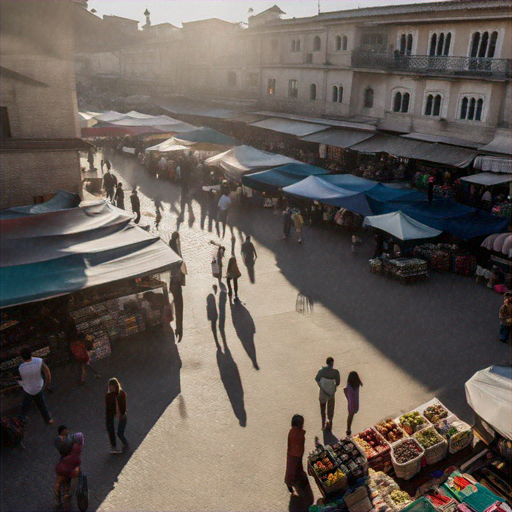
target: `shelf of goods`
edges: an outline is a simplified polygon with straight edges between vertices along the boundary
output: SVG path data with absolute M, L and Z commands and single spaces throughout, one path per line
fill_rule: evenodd
M 476 257 L 462 250 L 455 244 L 439 243 L 441 244 L 425 244 L 417 246 L 413 249 L 413 254 L 418 257 L 426 260 L 431 268 L 442 271 L 451 272 L 466 276 L 470 276 L 475 274 L 477 263 Z
M 407 505 L 413 502 L 410 495 L 404 491 L 400 490 L 399 486 L 393 479 L 383 472 L 376 472 L 370 470 L 369 475 L 368 484 L 373 505 L 373 509 L 377 511 L 388 511 L 397 512 L 401 510 Z
M 372 428 L 370 428 L 354 436 L 354 441 L 358 444 L 365 453 L 365 455 L 368 460 L 369 467 L 376 471 L 383 471 L 388 472 L 391 468 L 391 458 L 390 454 L 391 450 L 390 446 L 378 432 Z
M 342 493 L 346 491 L 349 485 L 355 484 L 358 480 L 367 476 L 368 472 L 368 463 L 364 454 L 351 440 L 341 440 L 333 444 L 325 447 L 320 445 L 314 451 L 309 454 L 308 461 L 308 473 L 313 476 L 321 492 L 325 496 L 330 496 Z
M 371 273 L 384 274 L 399 280 L 402 284 L 412 283 L 424 280 L 428 277 L 427 266 L 427 262 L 418 258 L 394 258 L 392 259 L 382 258 L 369 259 L 370 269 Z

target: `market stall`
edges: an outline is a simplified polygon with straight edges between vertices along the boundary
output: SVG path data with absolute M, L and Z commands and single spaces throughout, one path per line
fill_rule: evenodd
M 439 399 L 435 398 L 413 410 L 396 418 L 389 417 L 353 436 L 326 446 L 319 444 L 308 456 L 308 471 L 313 477 L 322 495 L 321 499 L 310 508 L 310 512 L 368 512 L 373 511 L 382 512 L 401 511 L 460 512 L 509 511 L 510 497 L 494 489 L 489 489 L 486 482 L 470 475 L 475 467 L 475 461 L 481 461 L 488 453 L 486 449 L 473 448 L 474 436 L 472 427 L 457 418 Z M 492 457 L 486 456 L 487 460 L 495 462 Z

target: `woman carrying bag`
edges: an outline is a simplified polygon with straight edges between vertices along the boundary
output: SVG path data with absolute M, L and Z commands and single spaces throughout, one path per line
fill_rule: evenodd
M 239 300 L 238 295 L 238 280 L 241 275 L 237 262 L 236 258 L 233 254 L 229 260 L 227 268 L 226 276 L 228 289 L 228 294 L 231 300 L 233 292 L 231 284 L 231 281 L 233 281 L 233 286 L 235 294 L 235 300 Z
M 217 250 L 214 253 L 211 265 L 213 277 L 218 279 L 220 284 L 222 279 L 223 257 L 225 253 L 225 247 L 218 244 L 212 241 L 210 243 L 216 246 Z

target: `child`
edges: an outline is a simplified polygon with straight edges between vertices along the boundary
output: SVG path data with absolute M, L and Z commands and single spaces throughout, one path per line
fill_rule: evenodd
M 346 430 L 347 437 L 351 435 L 351 427 L 354 416 L 359 410 L 359 389 L 363 384 L 358 375 L 355 371 L 349 373 L 347 381 L 347 386 L 343 389 L 348 402 L 347 432 Z

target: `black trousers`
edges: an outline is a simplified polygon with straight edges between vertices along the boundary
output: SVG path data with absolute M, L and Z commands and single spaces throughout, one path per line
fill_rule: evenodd
M 231 281 L 233 281 L 233 286 L 236 298 L 238 295 L 238 278 L 227 278 L 227 280 L 228 292 L 231 297 L 233 289 L 232 291 Z

